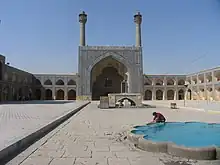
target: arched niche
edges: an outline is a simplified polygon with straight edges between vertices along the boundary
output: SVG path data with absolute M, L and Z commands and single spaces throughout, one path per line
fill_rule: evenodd
M 52 85 L 52 81 L 49 79 L 47 79 L 44 83 L 44 85 Z
M 60 85 L 58 86 L 64 85 L 64 81 L 60 79 L 56 81 L 56 85 Z
M 121 83 L 125 80 L 127 81 L 128 78 L 126 72 L 127 74 L 127 67 L 122 63 L 111 56 L 108 56 L 100 61 L 92 68 L 90 78 L 90 82 L 92 94 L 92 100 L 99 100 L 100 98 L 100 96 L 107 96 L 109 92 L 110 93 L 121 93 Z
M 70 79 L 67 84 L 68 85 L 76 85 L 76 82 L 74 80 Z

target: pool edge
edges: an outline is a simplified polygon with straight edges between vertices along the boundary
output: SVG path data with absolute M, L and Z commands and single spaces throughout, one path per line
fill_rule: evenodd
M 216 159 L 219 160 L 220 160 L 220 147 L 216 147 Z
M 183 157 L 190 159 L 203 160 L 215 160 L 217 159 L 216 154 L 217 156 L 216 147 L 212 146 L 208 147 L 195 148 L 187 147 L 179 145 L 172 143 L 173 144 L 169 144 L 167 150 L 168 154 L 176 156 Z
M 132 133 L 131 134 L 131 130 L 129 130 L 127 135 L 128 139 L 129 140 L 138 148 L 145 151 L 152 152 L 156 152 L 169 154 L 175 156 L 191 159 L 200 160 L 219 160 L 220 158 L 220 149 L 219 147 L 209 146 L 211 147 L 196 148 L 192 148 L 179 145 L 174 144 L 176 143 L 166 142 L 156 142 L 149 140 L 144 139 L 143 136 L 144 135 L 136 135 Z

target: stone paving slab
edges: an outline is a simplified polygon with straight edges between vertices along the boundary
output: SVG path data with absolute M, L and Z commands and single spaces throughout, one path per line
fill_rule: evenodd
M 47 104 L 41 103 L 43 104 L 27 104 L 29 103 L 23 104 L 10 104 L 0 105 L 0 130 L 1 134 L 0 139 L 0 151 L 5 148 L 35 131 L 44 126 L 50 122 L 78 107 L 85 103 L 81 102 L 69 102 L 71 103 L 61 104 L 52 104 L 54 103 Z
M 220 114 L 211 114 L 204 112 L 183 109 L 183 111 L 174 111 L 168 108 L 126 109 L 118 109 L 104 110 L 98 109 L 96 103 L 92 103 L 85 108 L 76 115 L 71 118 L 61 126 L 54 130 L 53 135 L 49 134 L 44 137 L 40 144 L 36 144 L 32 145 L 30 150 L 26 150 L 17 157 L 7 164 L 10 165 L 16 165 L 16 160 L 18 165 L 30 165 L 34 164 L 39 165 L 69 165 L 67 164 L 76 165 L 143 165 L 147 164 L 152 165 L 219 165 L 220 161 L 201 161 L 189 160 L 159 153 L 152 153 L 139 150 L 132 145 L 128 140 L 122 138 L 121 134 L 132 126 L 142 124 L 152 120 L 152 112 L 157 111 L 162 112 L 167 117 L 168 121 L 193 121 L 216 122 L 220 122 Z

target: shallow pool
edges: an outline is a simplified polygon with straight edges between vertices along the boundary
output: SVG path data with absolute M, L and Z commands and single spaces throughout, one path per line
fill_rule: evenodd
M 214 145 L 220 147 L 220 124 L 213 124 L 197 122 L 169 122 L 165 123 L 159 123 L 148 125 L 138 126 L 134 127 L 135 129 L 131 131 L 132 133 L 140 135 L 144 135 L 144 139 L 151 140 L 157 142 L 172 142 L 178 145 L 183 145 L 187 147 L 203 147 L 212 146 Z

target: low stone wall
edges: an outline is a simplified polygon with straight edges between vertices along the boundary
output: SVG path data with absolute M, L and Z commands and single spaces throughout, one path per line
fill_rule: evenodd
M 75 107 L 70 112 L 66 113 L 45 125 L 37 129 L 32 130 L 31 133 L 27 133 L 27 135 L 25 135 L 20 139 L 9 146 L 5 148 L 0 151 L 0 165 L 1 163 L 5 164 L 6 163 L 13 158 L 18 154 L 27 148 L 32 144 L 41 138 L 54 129 L 62 123 L 71 117 L 82 109 L 89 104 L 91 103 L 89 102 L 84 102 Z
M 217 147 L 216 150 L 216 159 L 220 160 L 220 147 Z
M 143 137 L 144 136 L 132 134 L 130 130 L 128 133 L 128 140 L 130 140 L 136 147 L 145 151 L 154 152 L 166 153 L 175 156 L 184 157 L 184 158 L 200 160 L 213 160 L 220 159 L 220 148 L 213 147 L 199 148 L 191 148 L 183 146 L 179 146 L 173 143 L 167 142 L 152 142 L 154 141 L 144 139 Z

